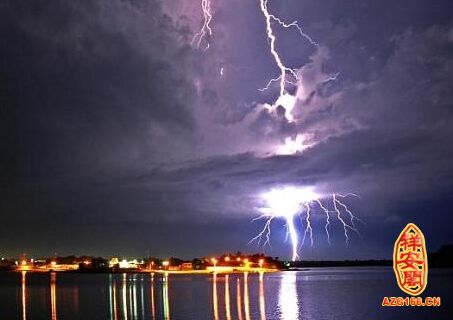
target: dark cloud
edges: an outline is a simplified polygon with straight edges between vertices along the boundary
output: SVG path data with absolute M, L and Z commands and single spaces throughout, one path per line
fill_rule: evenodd
M 260 93 L 257 89 L 277 74 L 268 51 L 258 4 L 239 1 L 216 5 L 213 44 L 207 53 L 190 47 L 190 40 L 199 22 L 197 3 L 187 1 L 163 3 L 159 1 L 49 1 L 28 2 L 7 1 L 2 4 L 1 36 L 4 44 L 1 51 L 0 185 L 1 241 L 13 253 L 21 252 L 38 235 L 41 240 L 27 248 L 36 252 L 70 251 L 86 245 L 94 252 L 109 254 L 116 248 L 126 255 L 129 247 L 137 247 L 133 254 L 145 251 L 187 255 L 239 249 L 256 250 L 244 244 L 261 226 L 250 222 L 260 205 L 260 193 L 279 185 L 314 185 L 320 193 L 357 192 L 362 199 L 349 199 L 351 207 L 365 222 L 362 239 L 355 238 L 350 248 L 343 247 L 340 226 L 334 224 L 334 247 L 325 246 L 320 227 L 314 232 L 320 243 L 312 258 L 388 257 L 394 237 L 407 221 L 416 221 L 427 234 L 430 249 L 451 240 L 445 227 L 453 222 L 448 200 L 453 189 L 451 88 L 453 71 L 452 11 L 448 3 L 357 1 L 346 4 L 336 1 L 272 3 L 272 10 L 291 21 L 298 19 L 322 46 L 316 49 L 301 40 L 296 32 L 278 29 L 280 49 L 289 65 L 300 68 L 304 85 L 294 112 L 296 123 L 287 122 L 283 107 L 273 113 L 260 108 L 274 99 L 275 91 Z M 301 133 L 309 136 L 314 145 L 301 154 L 275 156 L 275 146 Z M 284 238 L 285 228 L 277 221 L 273 255 L 285 255 L 286 248 L 276 240 Z M 80 237 L 53 243 L 76 229 Z M 16 233 L 21 233 L 22 243 L 14 243 Z M 337 80 L 326 80 L 339 71 Z
M 125 2 L 112 4 L 100 2 L 74 4 L 66 1 L 55 3 L 42 2 L 31 5 L 7 2 L 3 33 L 5 44 L 2 53 L 4 63 L 2 86 L 7 89 L 3 95 L 3 107 L 4 134 L 14 139 L 8 146 L 12 148 L 9 158 L 24 163 L 18 171 L 30 164 L 32 172 L 47 175 L 56 170 L 65 171 L 68 163 L 74 164 L 73 170 L 78 170 L 80 166 L 101 169 L 148 157 L 148 148 L 160 143 L 149 134 L 154 126 L 164 126 L 175 135 L 186 135 L 192 131 L 193 121 L 189 106 L 192 98 L 191 84 L 178 69 L 185 63 L 188 48 L 178 45 L 175 39 L 178 33 L 156 4 L 149 8 Z M 146 28 L 160 30 L 153 36 L 134 34 Z M 129 27 L 135 14 L 139 21 Z M 10 174 L 14 174 L 10 168 L 2 166 Z M 145 19 L 151 22 L 141 25 Z

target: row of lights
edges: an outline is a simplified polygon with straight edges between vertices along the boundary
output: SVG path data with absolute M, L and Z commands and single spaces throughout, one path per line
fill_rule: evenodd
M 129 263 L 125 259 L 119 262 L 120 267 L 127 268 L 125 264 L 129 265 Z M 211 258 L 210 260 L 214 267 L 216 267 L 218 260 L 217 258 Z M 162 266 L 166 268 L 170 265 L 170 261 L 166 260 L 162 262 Z M 250 264 L 249 259 L 245 258 L 243 261 L 247 268 L 251 265 Z M 260 259 L 258 262 L 260 268 L 262 268 L 264 263 L 264 259 Z M 225 262 L 230 262 L 231 258 L 227 255 L 224 259 Z M 26 266 L 28 261 L 24 260 L 20 262 L 22 266 Z M 51 261 L 51 265 L 54 266 L 56 265 L 56 261 Z M 239 256 L 236 260 L 238 263 L 242 260 Z M 84 261 L 84 264 L 90 264 L 90 261 Z M 154 266 L 154 261 L 152 261 L 150 266 Z M 33 264 L 35 260 L 31 259 L 31 263 Z M 139 262 L 135 260 L 132 262 L 137 263 Z
M 218 262 L 218 259 L 213 257 L 213 258 L 209 259 L 215 268 Z M 166 260 L 162 262 L 162 266 L 164 267 L 168 267 L 170 263 L 168 260 Z M 258 262 L 258 263 L 261 269 L 262 268 L 264 264 L 264 259 L 260 259 Z M 250 265 L 250 263 L 248 259 L 246 257 L 243 261 L 246 265 L 248 268 Z M 227 255 L 224 259 L 225 262 L 227 262 L 231 261 L 231 258 L 228 256 Z M 242 260 L 239 256 L 237 259 L 236 257 L 236 261 L 240 262 Z M 152 267 L 154 264 L 153 260 L 151 263 Z
M 215 258 L 211 258 L 211 263 L 216 267 L 218 260 Z M 248 259 L 246 258 L 243 260 L 246 266 L 249 267 L 250 265 L 250 263 Z M 264 263 L 264 259 L 260 259 L 258 263 L 260 267 L 261 269 Z M 231 258 L 228 256 L 227 255 L 224 259 L 225 262 L 227 262 L 231 261 Z M 237 260 L 235 261 L 240 262 L 241 260 L 241 258 L 239 257 L 235 259 Z

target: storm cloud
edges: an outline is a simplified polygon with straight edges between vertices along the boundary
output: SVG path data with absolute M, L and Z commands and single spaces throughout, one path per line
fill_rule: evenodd
M 2 47 L 1 51 L 0 170 L 0 250 L 13 255 L 29 250 L 37 254 L 85 252 L 83 247 L 100 254 L 138 254 L 148 250 L 160 254 L 188 256 L 226 250 L 263 250 L 246 244 L 260 226 L 250 222 L 260 204 L 260 194 L 276 186 L 289 185 L 315 186 L 321 193 L 355 192 L 361 199 L 351 199 L 350 205 L 364 222 L 361 235 L 347 248 L 339 235 L 330 248 L 321 241 L 311 258 L 388 257 L 398 231 L 410 220 L 418 224 L 426 233 L 430 250 L 452 240 L 446 227 L 453 222 L 452 209 L 448 204 L 453 187 L 453 111 L 453 6 L 447 1 L 427 2 L 355 1 L 270 1 L 271 10 L 288 21 L 299 20 L 305 31 L 320 44 L 315 48 L 292 30 L 278 29 L 279 48 L 287 64 L 299 70 L 303 81 L 295 91 L 298 99 L 293 111 L 294 123 L 263 107 L 274 102 L 275 90 L 257 91 L 278 74 L 268 49 L 258 1 L 219 1 L 214 6 L 213 34 L 209 51 L 199 50 L 190 43 L 202 20 L 197 1 L 120 0 L 116 1 L 6 1 L 0 5 Z M 311 144 L 302 152 L 281 156 L 276 151 L 286 138 L 303 134 Z M 287 256 L 287 249 L 279 243 L 285 232 L 283 224 L 276 225 L 275 246 L 267 251 L 274 255 Z M 63 236 L 70 231 L 79 234 L 73 240 Z M 314 233 L 321 239 L 322 228 Z M 331 75 L 338 75 L 334 80 L 326 81 Z

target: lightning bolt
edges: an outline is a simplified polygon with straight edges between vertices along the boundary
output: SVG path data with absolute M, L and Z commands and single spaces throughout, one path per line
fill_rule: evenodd
M 249 243 L 255 242 L 259 245 L 270 246 L 271 234 L 271 224 L 274 219 L 278 217 L 285 217 L 287 232 L 286 237 L 290 239 L 292 246 L 292 261 L 296 260 L 300 257 L 298 253 L 299 235 L 294 220 L 298 214 L 302 220 L 301 207 L 305 207 L 305 228 L 302 243 L 304 245 L 307 235 L 310 240 L 310 246 L 314 246 L 312 220 L 312 212 L 316 214 L 315 207 L 326 216 L 324 228 L 329 246 L 331 243 L 329 228 L 331 223 L 330 218 L 330 212 L 327 205 L 323 204 L 322 200 L 325 200 L 334 207 L 332 212 L 343 227 L 346 245 L 350 240 L 350 231 L 354 232 L 361 236 L 355 222 L 363 222 L 354 215 L 343 200 L 350 196 L 358 196 L 352 193 L 342 194 L 334 193 L 323 198 L 313 197 L 309 199 L 305 196 L 304 199 L 290 199 L 287 201 L 294 201 L 295 206 L 290 209 L 298 208 L 298 210 L 284 213 L 278 211 L 273 208 L 251 221 L 261 220 L 265 220 L 264 226 L 258 234 L 249 241 Z M 258 90 L 263 91 L 269 89 L 272 84 L 278 83 L 279 91 L 279 96 L 273 106 L 274 107 L 285 98 L 295 98 L 286 91 L 286 86 L 289 85 L 296 87 L 300 84 L 300 76 L 298 73 L 299 69 L 294 69 L 285 65 L 276 47 L 277 38 L 273 28 L 274 23 L 283 28 L 293 28 L 305 39 L 313 46 L 319 46 L 308 34 L 304 33 L 297 20 L 289 23 L 270 13 L 268 6 L 269 0 L 260 0 L 260 9 L 265 20 L 267 40 L 269 45 L 269 49 L 279 71 L 279 75 L 269 80 L 264 88 Z M 200 31 L 193 36 L 191 43 L 199 49 L 204 42 L 206 44 L 204 50 L 210 49 L 210 39 L 213 33 L 211 22 L 213 17 L 210 0 L 201 0 L 201 6 L 203 14 L 203 23 Z M 334 81 L 338 78 L 339 72 L 327 77 L 324 82 Z M 295 100 L 289 99 L 288 103 L 293 105 Z M 223 66 L 220 70 L 221 77 L 224 73 Z M 288 120 L 292 121 L 290 115 L 287 115 Z
M 280 71 L 280 77 L 273 79 L 271 79 L 267 86 L 267 87 L 273 82 L 278 81 L 280 90 L 279 96 L 283 96 L 285 92 L 285 86 L 287 78 L 288 73 L 297 79 L 298 77 L 294 70 L 285 66 L 276 49 L 276 37 L 272 28 L 272 22 L 273 20 L 277 21 L 274 15 L 270 14 L 267 6 L 268 4 L 268 0 L 260 0 L 260 7 L 263 14 L 265 18 L 266 24 L 266 32 L 270 47 L 270 51 Z
M 266 32 L 270 48 L 270 51 L 281 74 L 277 78 L 270 79 L 264 88 L 259 89 L 260 91 L 264 91 L 268 89 L 272 83 L 277 82 L 279 83 L 279 98 L 283 96 L 285 93 L 286 84 L 297 85 L 297 83 L 300 79 L 297 73 L 297 69 L 291 69 L 284 64 L 276 48 L 276 37 L 272 26 L 272 22 L 276 22 L 281 26 L 285 28 L 295 28 L 303 38 L 307 39 L 311 45 L 319 46 L 309 35 L 305 34 L 296 20 L 290 23 L 286 23 L 279 18 L 269 12 L 268 5 L 268 0 L 260 0 L 260 8 L 266 23 Z
M 327 240 L 329 245 L 331 244 L 330 239 L 330 235 L 328 227 L 329 227 L 330 223 L 330 218 L 328 209 L 324 207 L 324 206 L 320 200 L 316 200 L 317 203 L 323 212 L 325 213 L 326 217 L 326 222 L 324 227 L 326 232 Z
M 294 223 L 294 218 L 292 217 L 288 217 L 286 220 L 289 233 L 291 239 L 292 247 L 292 260 L 295 261 L 300 258 L 299 257 L 297 250 L 298 246 L 298 236 Z
M 202 0 L 201 2 L 201 6 L 203 14 L 203 23 L 201 28 L 200 31 L 195 34 L 192 39 L 191 44 L 193 45 L 196 43 L 197 48 L 199 49 L 204 38 L 206 37 L 206 45 L 204 50 L 208 50 L 210 46 L 209 39 L 212 35 L 213 31 L 210 25 L 212 18 L 211 4 L 210 0 Z
M 249 241 L 249 244 L 255 241 L 256 241 L 259 246 L 264 236 L 265 240 L 263 243 L 263 246 L 268 245 L 270 246 L 271 225 L 272 219 L 273 221 L 274 216 L 270 215 L 261 215 L 261 216 L 252 220 L 252 222 L 261 219 L 266 219 L 264 226 L 261 232 L 257 233 L 259 234 L 253 238 Z
M 271 232 L 271 223 L 273 219 L 282 217 L 285 219 L 287 231 L 286 237 L 290 240 L 292 248 L 291 256 L 293 261 L 299 259 L 298 249 L 299 241 L 299 234 L 293 220 L 298 216 L 302 219 L 304 217 L 305 231 L 304 229 L 301 245 L 303 246 L 308 236 L 310 243 L 310 247 L 314 245 L 313 231 L 312 222 L 313 214 L 320 213 L 326 216 L 324 227 L 328 244 L 331 245 L 331 239 L 329 229 L 331 223 L 330 216 L 330 211 L 325 203 L 331 203 L 333 207 L 332 212 L 343 227 L 345 239 L 345 243 L 349 245 L 350 237 L 350 232 L 354 232 L 360 236 L 359 231 L 354 221 L 364 223 L 360 219 L 356 217 L 346 204 L 338 198 L 344 199 L 350 196 L 360 197 L 355 194 L 350 193 L 346 194 L 333 193 L 330 195 L 322 196 L 315 193 L 306 192 L 301 198 L 296 198 L 294 190 L 291 189 L 278 193 L 278 197 L 272 196 L 269 200 L 270 208 L 265 208 L 261 209 L 263 214 L 252 220 L 253 221 L 264 219 L 265 223 L 262 229 L 249 243 L 255 242 L 259 245 L 261 244 L 270 246 Z M 348 221 L 344 218 L 345 214 L 349 217 Z M 304 210 L 306 216 L 301 216 Z
M 311 226 L 310 217 L 310 207 L 309 203 L 305 203 L 306 213 L 306 227 L 302 243 L 303 244 L 305 243 L 305 239 L 308 232 L 310 239 L 311 246 L 313 246 L 313 231 Z
M 340 206 L 344 208 L 344 209 L 349 215 L 352 227 L 356 230 L 356 231 L 360 236 L 360 234 L 354 223 L 354 219 L 355 220 L 363 224 L 364 222 L 360 219 L 355 216 L 349 209 L 345 204 L 337 200 L 337 202 Z M 361 198 L 356 194 L 352 193 L 348 193 L 344 195 L 342 194 L 337 193 L 336 196 L 341 198 L 345 198 L 349 196 L 353 196 L 359 198 Z
M 359 232 L 353 223 L 353 220 L 355 217 L 345 204 L 338 200 L 337 197 L 343 195 L 333 194 L 332 195 L 332 204 L 333 202 L 334 209 L 337 214 L 337 218 L 341 223 L 343 226 L 346 244 L 350 243 L 349 242 L 349 239 L 348 230 L 352 230 L 358 234 L 360 234 Z M 341 210 L 337 206 L 341 206 L 346 212 L 350 214 L 351 218 L 351 225 L 346 222 L 342 217 L 341 214 Z
M 301 36 L 309 41 L 309 43 L 315 46 L 316 46 L 320 45 L 316 42 L 308 35 L 304 32 L 298 23 L 298 21 L 296 20 L 290 23 L 286 23 L 284 22 L 279 18 L 273 15 L 270 15 L 272 19 L 281 25 L 282 27 L 287 28 L 293 27 L 297 29 L 297 30 Z M 269 0 L 265 0 L 266 2 Z

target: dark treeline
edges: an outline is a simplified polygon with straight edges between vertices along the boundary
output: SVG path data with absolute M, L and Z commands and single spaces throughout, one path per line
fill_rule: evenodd
M 335 267 L 358 266 L 356 267 L 365 266 L 393 266 L 393 261 L 389 259 L 383 259 L 381 260 L 344 260 L 322 261 L 301 261 L 291 262 L 288 267 L 291 268 L 301 268 L 324 267 Z M 428 254 L 428 264 L 429 268 L 453 268 L 453 245 L 443 245 L 438 251 Z

